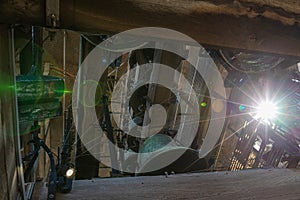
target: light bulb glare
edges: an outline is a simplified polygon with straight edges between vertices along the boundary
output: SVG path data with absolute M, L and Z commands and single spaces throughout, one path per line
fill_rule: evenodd
M 275 104 L 271 102 L 262 102 L 256 109 L 256 118 L 258 119 L 265 120 L 267 121 L 275 118 L 277 114 L 277 108 Z

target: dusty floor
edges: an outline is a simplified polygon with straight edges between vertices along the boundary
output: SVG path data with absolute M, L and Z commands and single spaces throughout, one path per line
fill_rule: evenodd
M 186 199 L 217 200 L 251 200 L 255 199 L 264 200 L 300 200 L 300 170 L 275 169 L 267 170 L 250 170 L 234 172 L 222 172 L 206 173 L 188 174 L 164 176 L 146 177 L 136 177 L 118 178 L 100 179 L 75 181 L 73 189 L 70 194 L 58 194 L 57 200 L 71 200 L 75 199 L 81 200 L 85 199 L 92 200 L 116 200 L 120 199 L 125 200 L 163 200 L 172 199 L 181 200 Z

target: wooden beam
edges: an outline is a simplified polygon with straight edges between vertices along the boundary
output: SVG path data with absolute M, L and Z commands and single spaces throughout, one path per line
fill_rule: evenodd
M 258 11 L 253 11 L 254 7 L 252 4 L 248 13 L 247 8 L 249 7 L 237 6 L 231 3 L 219 5 L 211 4 L 201 1 L 183 1 L 179 0 L 163 1 L 150 0 L 144 1 L 131 0 L 127 1 L 118 1 L 114 0 L 101 2 L 97 4 L 95 0 L 78 1 L 74 4 L 69 0 L 65 0 L 70 2 L 60 7 L 65 11 L 61 16 L 61 26 L 69 29 L 95 31 L 109 31 L 114 33 L 138 27 L 150 26 L 170 28 L 181 32 L 193 38 L 203 45 L 213 47 L 222 47 L 238 49 L 242 49 L 289 55 L 300 56 L 300 27 L 286 20 L 286 23 L 278 17 L 269 17 L 265 14 L 258 15 Z M 161 35 L 157 37 L 169 37 Z M 241 13 L 237 12 L 240 8 Z M 74 13 L 69 16 L 68 13 Z
M 227 0 L 220 1 L 172 0 L 165 1 L 153 0 L 125 0 L 121 1 L 117 0 L 102 1 L 94 0 L 65 0 L 60 2 L 60 28 L 64 28 L 78 31 L 104 33 L 116 33 L 133 28 L 149 26 L 162 27 L 168 28 L 179 31 L 193 38 L 203 45 L 209 47 L 241 49 L 255 51 L 294 56 L 300 56 L 300 29 L 299 25 L 300 21 L 300 2 L 294 2 L 292 7 L 288 0 L 281 1 L 277 0 L 272 1 L 252 0 L 239 0 L 235 1 Z M 0 22 L 5 23 L 24 23 L 45 26 L 45 15 L 43 3 L 39 3 L 34 0 L 27 0 L 27 4 L 22 4 L 25 0 L 15 0 L 20 3 L 13 4 L 8 1 L 0 6 L 1 13 Z M 26 9 L 22 8 L 27 5 Z
M 16 100 L 14 88 L 14 80 L 15 80 L 13 64 L 11 59 L 12 57 L 11 52 L 11 37 L 9 29 L 9 26 L 1 24 L 0 27 L 0 84 L 0 108 L 1 112 L 0 119 L 0 192 L 0 199 L 23 199 L 24 195 L 24 183 L 22 177 L 21 162 L 19 148 L 19 137 L 17 129 L 16 106 Z
M 58 199 L 76 199 L 80 200 L 87 199 L 119 199 L 126 200 L 137 199 L 141 200 L 156 199 L 192 199 L 211 200 L 254 199 L 274 200 L 291 199 L 297 199 L 300 195 L 299 185 L 300 169 L 293 170 L 283 169 L 257 169 L 255 170 L 249 170 L 230 172 L 222 172 L 200 173 L 173 175 L 164 177 L 162 176 L 152 176 L 128 177 L 108 179 L 76 180 L 76 188 L 69 194 L 58 194 Z M 41 199 L 46 198 L 41 196 Z

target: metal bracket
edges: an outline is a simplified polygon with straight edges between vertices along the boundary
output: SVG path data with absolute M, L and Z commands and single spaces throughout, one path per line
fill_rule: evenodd
M 59 12 L 59 6 L 60 0 L 46 0 L 46 22 L 47 26 L 49 26 L 53 28 L 55 28 L 59 26 L 60 17 Z

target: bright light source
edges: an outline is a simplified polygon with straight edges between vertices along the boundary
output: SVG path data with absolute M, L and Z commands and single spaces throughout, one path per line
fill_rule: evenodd
M 66 177 L 69 178 L 73 178 L 75 174 L 75 169 L 73 168 L 71 168 L 67 170 L 66 173 Z
M 267 121 L 276 117 L 277 113 L 277 108 L 275 104 L 271 102 L 264 102 L 260 104 L 256 109 L 256 114 L 255 118 Z

